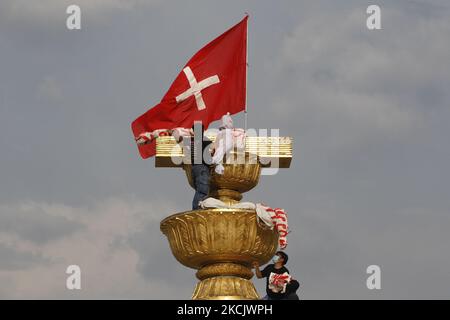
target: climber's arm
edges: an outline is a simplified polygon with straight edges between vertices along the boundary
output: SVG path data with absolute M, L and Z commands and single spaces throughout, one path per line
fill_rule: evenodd
M 260 271 L 258 262 L 255 261 L 253 264 L 253 265 L 255 269 L 255 273 L 257 278 L 259 279 L 263 278 L 261 271 Z

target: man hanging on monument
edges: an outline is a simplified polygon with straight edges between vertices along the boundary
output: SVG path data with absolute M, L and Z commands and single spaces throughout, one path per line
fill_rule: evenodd
M 296 293 L 299 287 L 299 282 L 293 279 L 290 275 L 288 270 L 285 266 L 288 260 L 288 255 L 282 251 L 277 251 L 273 259 L 273 264 L 269 264 L 260 272 L 258 261 L 253 263 L 255 270 L 256 277 L 259 279 L 266 278 L 266 291 L 267 295 L 262 300 L 299 300 L 299 299 Z
M 207 138 L 204 134 L 204 127 L 201 121 L 196 121 L 192 127 L 193 133 L 194 133 L 193 137 L 188 138 L 184 137 L 183 142 L 189 151 L 190 157 L 190 162 L 192 165 L 192 179 L 195 190 L 195 193 L 192 204 L 192 210 L 196 210 L 199 209 L 199 202 L 207 198 L 209 193 L 211 156 L 210 147 L 212 141 Z M 188 143 L 186 146 L 186 139 Z

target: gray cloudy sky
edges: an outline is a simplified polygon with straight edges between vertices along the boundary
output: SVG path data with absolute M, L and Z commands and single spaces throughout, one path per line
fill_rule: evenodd
M 76 0 L 2 0 L 0 10 L 0 298 L 107 298 L 178 299 L 190 298 L 195 282 L 194 271 L 181 266 L 172 256 L 166 238 L 158 231 L 161 218 L 189 208 L 193 193 L 180 169 L 154 169 L 154 160 L 140 160 L 130 130 L 130 122 L 159 101 L 184 64 L 198 49 L 241 19 L 245 11 L 251 14 L 249 25 L 249 127 L 281 129 L 281 134 L 295 138 L 292 168 L 262 179 L 258 187 L 244 196 L 246 200 L 282 207 L 288 210 L 291 230 L 288 249 L 290 270 L 302 283 L 302 299 L 371 299 L 450 298 L 450 196 L 450 150 L 448 141 L 450 134 L 450 4 L 446 1 L 260 1 Z M 82 291 L 65 290 L 66 266 L 77 263 L 82 269 Z M 82 31 L 66 30 L 66 6 L 75 3 L 82 8 Z M 366 7 L 376 3 L 382 8 L 382 31 L 369 31 L 366 27 Z M 366 268 L 373 263 L 382 267 L 381 291 L 366 289 Z M 263 293 L 263 281 L 255 280 L 259 293 Z M 235 121 L 243 124 L 241 115 Z

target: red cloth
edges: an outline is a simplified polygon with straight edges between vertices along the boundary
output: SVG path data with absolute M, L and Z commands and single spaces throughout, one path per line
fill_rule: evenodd
M 142 132 L 152 132 L 157 129 L 172 129 L 176 127 L 191 128 L 195 120 L 201 120 L 206 130 L 210 123 L 221 118 L 226 113 L 234 114 L 245 109 L 246 97 L 246 66 L 247 44 L 247 25 L 248 15 L 243 20 L 198 51 L 188 62 L 172 84 L 168 91 L 158 104 L 136 119 L 131 125 L 135 140 Z M 155 140 L 147 144 L 138 146 L 141 156 L 145 159 L 155 155 Z

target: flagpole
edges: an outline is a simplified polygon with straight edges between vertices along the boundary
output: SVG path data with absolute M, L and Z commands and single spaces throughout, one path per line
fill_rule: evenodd
M 248 72 L 249 68 L 248 61 L 248 21 L 247 19 L 247 23 L 246 40 L 246 94 L 245 101 L 244 120 L 244 125 L 245 133 L 247 130 L 247 122 L 248 120 L 247 115 L 248 97 Z M 246 12 L 245 14 L 248 16 L 250 15 Z

